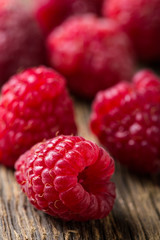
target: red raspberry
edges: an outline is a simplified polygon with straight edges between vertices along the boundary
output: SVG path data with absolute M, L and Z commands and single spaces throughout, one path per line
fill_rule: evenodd
M 124 82 L 117 85 L 112 88 L 98 94 L 93 104 L 93 110 L 91 116 L 91 129 L 97 136 L 102 144 L 107 147 L 107 148 L 114 157 L 122 163 L 129 167 L 133 170 L 141 172 L 155 172 L 160 170 L 160 82 L 158 77 L 151 72 L 145 70 L 136 74 L 133 79 L 133 83 L 131 84 Z
M 68 221 L 73 220 L 84 221 L 84 220 L 104 218 L 109 214 L 113 206 L 115 198 L 115 184 L 109 181 L 114 171 L 114 161 L 103 148 L 100 148 L 95 144 L 81 137 L 65 136 L 61 136 L 36 145 L 19 158 L 15 165 L 16 171 L 15 175 L 18 183 L 20 184 L 22 189 L 26 194 L 32 204 L 37 208 L 55 217 L 61 218 Z
M 92 98 L 99 90 L 108 88 L 121 80 L 129 80 L 132 76 L 134 65 L 128 38 L 124 33 L 119 30 L 119 28 L 115 22 L 109 20 L 99 19 L 90 14 L 91 15 L 76 16 L 71 18 L 59 27 L 57 28 L 49 35 L 47 43 L 49 57 L 51 65 L 56 68 L 67 77 L 68 85 L 73 92 L 80 96 L 87 98 Z
M 9 0 L 3 7 L 0 7 L 0 84 L 7 80 L 10 76 L 14 74 L 21 69 L 28 67 L 35 66 L 44 63 L 45 59 L 44 54 L 44 41 L 41 33 L 35 21 L 29 13 L 21 6 L 16 4 L 13 6 Z M 3 5 L 3 1 L 1 4 Z
M 61 23 L 62 23 L 64 19 L 73 14 L 79 14 L 89 12 L 99 13 L 100 14 L 102 2 L 104 0 L 40 0 L 36 0 L 35 13 L 37 19 L 44 33 L 47 34 L 55 27 Z
M 133 43 L 138 57 L 143 60 L 155 60 L 160 59 L 160 4 L 160 0 L 106 0 L 104 7 L 104 15 L 115 20 L 117 20 L 123 29 L 130 37 Z
M 39 67 L 37 68 L 29 69 L 19 74 L 12 77 L 3 87 L 0 102 L 0 162 L 8 166 L 12 167 L 19 156 L 36 143 L 44 139 L 48 139 L 55 136 L 56 133 L 68 135 L 69 134 L 76 134 L 76 127 L 73 116 L 73 108 L 72 103 L 65 86 L 65 82 L 62 76 L 50 69 L 43 67 Z

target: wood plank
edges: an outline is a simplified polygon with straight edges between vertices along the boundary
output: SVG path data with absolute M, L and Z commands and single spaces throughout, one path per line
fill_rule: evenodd
M 67 223 L 47 215 L 42 212 L 35 209 L 29 202 L 25 196 L 21 191 L 14 178 L 14 171 L 1 166 L 0 167 L 0 239 L 9 240 L 22 240 L 20 239 L 29 240 L 35 239 L 46 240 L 128 240 L 160 240 L 160 176 L 137 176 L 118 164 L 116 164 L 116 172 L 113 179 L 117 187 L 117 199 L 113 210 L 107 218 L 101 220 L 85 222 L 86 223 L 76 222 L 69 222 Z M 89 105 L 80 102 L 76 102 L 76 116 L 79 128 L 79 134 L 84 137 L 91 140 L 96 141 L 96 139 L 89 130 L 88 124 L 90 109 Z

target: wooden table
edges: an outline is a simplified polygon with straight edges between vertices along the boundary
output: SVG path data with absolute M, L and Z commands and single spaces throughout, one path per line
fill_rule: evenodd
M 9 240 L 11 239 L 16 240 L 24 239 L 25 240 L 35 239 L 42 240 L 146 240 L 160 240 L 160 176 L 148 177 L 150 176 L 137 176 L 131 173 L 126 169 L 118 164 L 116 164 L 116 171 L 113 180 L 116 184 L 117 188 L 117 198 L 113 210 L 107 218 L 100 220 L 81 223 L 77 222 L 69 222 L 67 223 L 49 216 L 31 206 L 31 205 L 25 196 L 21 191 L 14 178 L 14 171 L 8 169 L 0 165 L 0 239 Z M 76 116 L 80 135 L 88 139 L 96 141 L 96 140 L 90 132 L 87 126 L 87 123 L 89 118 L 90 106 L 84 103 L 76 102 Z

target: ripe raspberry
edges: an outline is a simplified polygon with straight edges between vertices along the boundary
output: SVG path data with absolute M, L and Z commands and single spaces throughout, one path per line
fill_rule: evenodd
M 134 65 L 128 38 L 124 33 L 119 30 L 119 28 L 115 22 L 109 20 L 99 19 L 92 14 L 80 16 L 72 17 L 59 27 L 57 28 L 49 35 L 47 43 L 49 57 L 51 65 L 56 68 L 67 77 L 69 88 L 78 95 L 87 98 L 92 98 L 99 90 L 108 88 L 121 80 L 129 80 L 133 72 Z
M 13 6 L 10 1 L 6 2 L 4 6 L 2 1 L 2 7 L 0 7 L 0 85 L 4 82 L 13 74 L 14 74 L 21 69 L 28 67 L 35 66 L 44 63 L 45 59 L 44 54 L 44 41 L 41 33 L 35 21 L 29 13 L 23 7 L 18 4 Z
M 91 115 L 91 129 L 98 137 L 100 141 L 110 152 L 115 158 L 133 170 L 141 172 L 155 172 L 160 170 L 160 83 L 159 78 L 150 71 L 145 70 L 136 74 L 133 79 L 133 83 L 131 84 L 124 82 L 117 85 L 112 88 L 98 94 L 93 104 L 93 111 Z
M 103 148 L 100 148 L 95 144 L 81 137 L 65 136 L 61 136 L 36 145 L 19 158 L 15 165 L 16 171 L 15 175 L 18 183 L 20 184 L 22 189 L 26 194 L 32 204 L 37 208 L 55 217 L 61 218 L 68 221 L 73 220 L 82 221 L 92 219 L 97 219 L 106 217 L 113 207 L 115 196 L 115 184 L 109 181 L 114 171 L 114 161 Z
M 132 41 L 136 51 L 138 57 L 143 60 L 155 60 L 160 59 L 160 4 L 160 0 L 128 0 L 106 0 L 104 7 L 104 15 L 115 20 L 117 20 L 123 29 L 130 37 Z
M 38 21 L 44 33 L 47 34 L 55 27 L 61 23 L 62 23 L 64 19 L 73 14 L 80 14 L 84 13 L 89 12 L 99 13 L 100 15 L 103 0 L 52 0 L 37 0 L 35 6 L 35 14 Z
M 71 99 L 69 97 L 65 87 L 65 81 L 59 74 L 52 70 L 44 67 L 39 67 L 37 68 L 29 69 L 19 74 L 12 77 L 3 87 L 0 102 L 0 162 L 8 166 L 12 167 L 19 156 L 36 143 L 40 141 L 54 137 L 57 132 L 60 134 L 76 134 L 76 127 L 73 116 L 73 108 Z

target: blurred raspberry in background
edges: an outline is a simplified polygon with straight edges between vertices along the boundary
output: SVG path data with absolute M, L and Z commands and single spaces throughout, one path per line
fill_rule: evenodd
M 0 0 L 0 84 L 6 81 L 11 75 L 16 73 L 16 72 L 28 67 L 35 66 L 45 63 L 45 57 L 44 40 L 40 29 L 36 22 L 36 21 L 32 15 L 31 11 L 29 12 L 25 7 L 20 4 L 20 1 L 13 0 L 9 0 L 5 1 Z
M 122 80 L 126 80 L 127 81 L 131 79 L 135 67 L 133 54 L 129 39 L 125 33 L 121 31 L 121 30 L 115 21 L 99 18 L 92 14 L 87 14 L 79 16 L 73 16 L 67 20 L 53 31 L 49 36 L 47 40 L 47 48 L 51 66 L 55 68 L 65 76 L 66 76 L 70 90 L 79 96 L 89 99 L 93 98 L 98 91 L 109 87 Z
M 75 14 L 80 14 L 90 12 L 98 14 L 100 14 L 103 0 L 37 0 L 35 1 L 34 2 L 34 9 L 36 17 L 44 33 L 47 34 L 55 27 L 61 23 L 69 16 Z
M 106 0 L 104 4 L 103 12 L 106 17 L 116 20 L 127 34 L 129 35 L 132 42 L 134 46 L 137 56 L 140 60 L 147 61 L 160 60 L 160 0 Z

